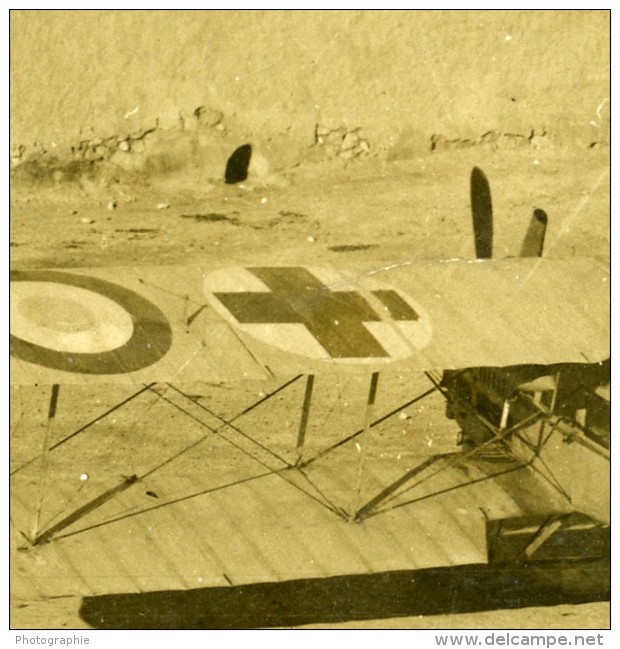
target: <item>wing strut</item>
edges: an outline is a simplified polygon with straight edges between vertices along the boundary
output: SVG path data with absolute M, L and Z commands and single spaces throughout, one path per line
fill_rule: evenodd
M 502 430 L 496 429 L 485 420 L 484 422 L 495 436 L 465 453 L 454 453 L 438 456 L 438 459 L 444 459 L 448 461 L 435 470 L 403 489 L 398 491 L 409 479 L 421 472 L 414 469 L 387 488 L 361 508 L 357 514 L 357 520 L 362 520 L 379 515 L 422 500 L 481 482 L 530 466 L 538 455 L 540 451 L 536 450 L 528 461 L 519 461 L 516 465 L 501 471 L 433 492 L 424 494 L 410 499 L 392 504 L 396 500 L 403 497 L 405 493 L 410 492 L 419 485 L 431 479 L 440 473 L 454 466 L 463 460 L 473 456 L 482 449 L 505 439 L 508 435 L 516 433 L 520 429 L 533 422 L 542 415 L 537 413 L 509 428 Z M 420 469 L 426 469 L 427 465 L 420 465 Z
M 398 406 L 392 410 L 378 418 L 371 423 L 371 427 L 377 426 L 401 411 L 415 403 L 425 398 L 439 389 L 436 385 L 418 395 L 412 399 Z M 302 466 L 306 467 L 320 459 L 334 450 L 340 447 L 364 433 L 365 429 L 361 428 L 346 437 L 316 453 L 313 457 L 303 461 Z
M 33 531 L 33 537 L 36 538 L 39 532 L 41 514 L 46 488 L 46 480 L 49 450 L 49 442 L 56 414 L 59 391 L 59 384 L 53 384 L 51 392 L 48 414 L 43 443 L 43 450 L 41 458 L 42 473 L 40 483 L 40 490 L 38 503 Z
M 306 382 L 306 386 L 302 408 L 301 417 L 297 439 L 296 456 L 295 466 L 299 468 L 302 463 L 302 459 L 305 437 L 312 397 L 314 381 L 314 375 L 308 374 Z
M 360 496 L 363 473 L 367 449 L 369 444 L 370 430 L 373 423 L 375 403 L 379 376 L 379 372 L 373 372 L 371 377 L 367 402 L 365 412 L 363 432 L 356 446 L 359 452 L 359 458 L 355 489 L 354 494 L 354 504 L 350 518 L 354 521 L 360 502 Z
M 54 444 L 48 448 L 44 449 L 43 453 L 32 458 L 9 473 L 11 477 L 21 471 L 41 457 L 46 452 L 51 452 L 71 439 L 104 419 L 117 410 L 121 408 L 140 395 L 148 390 L 155 384 L 151 383 L 142 387 L 127 398 L 117 403 L 107 410 Z
M 139 480 L 138 476 L 134 474 L 125 478 L 122 482 L 101 494 L 73 512 L 53 526 L 40 534 L 36 535 L 33 542 L 34 546 L 49 542 L 53 536 L 81 518 L 107 502 L 112 498 Z

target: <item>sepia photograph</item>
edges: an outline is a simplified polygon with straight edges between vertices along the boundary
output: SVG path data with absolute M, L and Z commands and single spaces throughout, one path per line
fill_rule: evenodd
M 111 630 L 395 629 L 434 632 L 432 644 L 531 644 L 533 629 L 548 648 L 560 629 L 569 644 L 598 644 L 611 626 L 610 448 L 611 246 L 610 187 L 611 10 L 607 9 L 117 9 L 6 9 L 9 37 L 10 472 L 8 494 L 9 627 L 17 645 L 33 643 L 33 630 L 70 631 L 75 645 L 90 637 L 114 642 Z

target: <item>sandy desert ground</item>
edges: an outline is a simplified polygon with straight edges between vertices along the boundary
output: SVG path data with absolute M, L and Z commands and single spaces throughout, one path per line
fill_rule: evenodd
M 546 256 L 605 255 L 609 252 L 609 181 L 608 150 L 595 148 L 580 152 L 529 148 L 507 152 L 481 148 L 440 152 L 410 160 L 389 163 L 370 159 L 307 164 L 274 175 L 268 180 L 251 178 L 237 185 L 228 185 L 216 176 L 200 187 L 154 178 L 148 182 L 52 183 L 44 186 L 18 181 L 13 192 L 11 218 L 11 266 L 17 269 L 156 264 L 167 265 L 197 261 L 210 265 L 247 264 L 346 264 L 352 261 L 374 268 L 408 259 L 472 258 L 473 248 L 469 210 L 468 175 L 473 164 L 483 167 L 492 182 L 496 220 L 496 257 L 516 255 L 533 207 L 544 207 L 550 216 Z M 607 628 L 609 621 L 609 604 L 597 603 L 454 615 L 333 623 L 330 628 Z M 16 466 L 31 456 L 43 427 L 47 395 L 34 388 L 16 388 L 12 397 L 12 462 Z M 12 601 L 11 617 L 14 628 L 85 628 L 78 614 L 79 597 L 42 601 Z M 166 452 L 167 437 L 134 422 L 131 440 L 122 434 L 127 425 L 121 415 L 100 447 L 92 450 L 91 461 L 109 465 L 119 442 L 130 452 L 139 449 L 145 463 Z M 72 421 L 84 421 L 119 397 L 119 388 L 101 389 L 71 386 L 63 394 L 56 430 L 59 437 Z M 444 424 L 442 403 L 434 401 L 427 410 L 415 413 L 415 430 L 421 440 L 432 437 L 449 451 L 455 432 Z M 268 418 L 254 422 L 271 445 L 286 453 L 296 422 L 294 413 L 276 423 Z M 398 422 L 373 450 L 395 460 L 404 452 Z M 311 431 L 314 440 L 330 441 L 329 424 Z M 425 451 L 410 436 L 405 451 L 414 457 Z M 199 454 L 177 468 L 191 470 L 191 462 L 215 460 Z M 236 412 L 228 394 L 221 398 L 222 410 Z M 213 386 L 188 385 L 193 394 L 207 393 Z M 165 426 L 180 427 L 183 421 L 171 414 Z M 411 385 L 387 388 L 407 392 Z M 227 463 L 225 454 L 214 461 Z M 324 424 L 333 423 L 325 412 Z
M 408 260 L 472 259 L 474 255 L 468 178 L 474 165 L 486 171 L 493 192 L 496 258 L 517 256 L 534 207 L 549 214 L 545 257 L 610 256 L 609 11 L 313 11 L 15 11 L 11 12 L 11 160 L 10 265 L 14 270 L 191 264 L 210 266 L 261 265 L 363 266 L 371 271 Z M 69 494 L 83 466 L 93 467 L 104 480 L 127 471 L 140 473 L 176 450 L 192 427 L 178 411 L 161 409 L 149 418 L 129 407 L 66 446 L 61 459 L 14 481 L 16 502 L 38 492 L 42 468 L 51 469 Z M 299 625 L 317 628 L 494 628 L 605 629 L 610 625 L 609 602 L 502 608 L 501 600 L 486 611 L 322 621 Z M 369 460 L 407 469 L 429 453 L 451 452 L 457 435 L 438 398 L 414 405 L 380 429 L 369 451 Z M 18 569 L 12 579 L 11 626 L 22 629 L 89 629 L 81 597 L 35 597 Z M 358 425 L 367 387 L 352 379 L 321 387 L 307 437 L 309 452 L 323 447 Z M 15 386 L 11 393 L 11 468 L 18 467 L 41 451 L 50 386 Z M 62 386 L 51 442 L 126 396 L 127 386 Z M 292 454 L 299 412 L 283 398 L 270 410 L 253 412 L 244 425 L 280 454 Z M 196 403 L 209 403 L 226 419 L 272 387 L 249 382 L 240 387 L 202 382 L 182 386 Z M 171 477 L 189 475 L 199 479 L 205 466 L 219 475 L 233 477 L 242 459 L 214 442 L 178 459 Z M 401 376 L 379 384 L 380 408 L 427 388 L 426 378 Z M 236 147 L 248 143 L 254 146 L 249 178 L 236 184 L 224 183 L 226 161 Z M 345 448 L 332 465 L 333 472 L 350 473 L 355 450 Z M 47 502 L 48 511 L 58 517 L 70 505 Z M 14 554 L 20 546 L 19 534 L 12 536 Z M 477 314 L 483 332 L 486 317 Z

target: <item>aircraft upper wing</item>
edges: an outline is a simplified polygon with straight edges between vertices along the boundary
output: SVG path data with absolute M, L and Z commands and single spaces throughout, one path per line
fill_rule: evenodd
M 379 268 L 247 267 L 210 268 L 198 266 L 15 271 L 11 273 L 11 383 L 37 384 L 97 382 L 212 381 L 255 379 L 306 372 L 451 369 L 478 366 L 599 362 L 610 355 L 610 278 L 608 262 L 602 259 L 573 257 L 566 259 L 519 259 L 403 263 Z

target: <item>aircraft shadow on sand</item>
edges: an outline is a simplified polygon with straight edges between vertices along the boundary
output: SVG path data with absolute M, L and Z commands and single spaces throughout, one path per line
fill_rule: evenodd
M 95 628 L 108 629 L 247 629 L 285 627 L 419 616 L 429 616 L 599 601 L 608 601 L 610 596 L 609 561 L 603 558 L 574 562 L 540 562 L 527 565 L 504 565 L 475 564 L 417 570 L 409 570 L 218 587 L 130 594 L 115 594 L 84 598 L 80 611 L 82 619 Z

